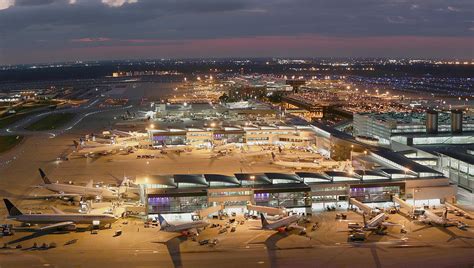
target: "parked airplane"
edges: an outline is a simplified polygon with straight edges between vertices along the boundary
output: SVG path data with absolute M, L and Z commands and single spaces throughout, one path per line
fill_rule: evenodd
M 368 221 L 367 222 L 365 214 L 363 214 L 363 221 L 364 225 L 362 227 L 360 224 L 356 223 L 348 223 L 348 228 L 352 230 L 359 231 L 379 231 L 385 229 L 386 227 L 393 226 L 401 226 L 400 224 L 389 222 L 384 221 L 388 218 L 386 214 L 382 212 L 377 215 Z
M 111 226 L 111 224 L 117 220 L 117 217 L 111 215 L 101 214 L 78 214 L 80 213 L 67 214 L 60 210 L 56 208 L 52 207 L 54 214 L 23 214 L 12 202 L 7 199 L 3 199 L 5 204 L 8 212 L 8 219 L 9 219 L 25 223 L 36 224 L 50 224 L 43 227 L 39 228 L 39 230 L 45 230 L 61 228 L 65 228 L 70 230 L 74 230 L 77 224 L 88 224 L 107 225 Z
M 302 234 L 303 233 L 307 230 L 305 228 L 298 225 L 295 223 L 300 219 L 300 215 L 292 215 L 288 216 L 276 221 L 269 223 L 263 213 L 260 214 L 261 217 L 262 229 L 267 230 L 276 230 L 280 232 L 289 231 L 287 230 L 296 229 L 300 229 Z
M 432 225 L 436 225 L 444 227 L 453 226 L 454 226 L 458 225 L 448 219 L 447 216 L 448 211 L 446 208 L 441 217 L 429 210 L 424 210 L 423 214 L 420 216 L 418 220 L 423 223 Z
M 133 153 L 134 149 L 132 145 L 125 145 L 114 143 L 116 144 L 93 144 L 95 145 L 87 144 L 81 144 L 73 140 L 76 151 L 72 152 L 70 156 L 77 156 L 75 155 L 86 157 L 92 157 L 109 155 L 116 154 L 120 152 L 129 153 Z
M 124 198 L 128 198 L 132 199 L 140 197 L 139 196 L 139 187 L 135 182 L 134 178 L 129 177 L 124 174 L 122 179 L 110 174 L 113 178 L 117 181 L 118 185 L 116 188 L 119 195 Z
M 160 231 L 181 233 L 182 235 L 189 236 L 198 236 L 199 234 L 199 229 L 207 227 L 209 223 L 201 220 L 199 221 L 193 221 L 176 224 L 171 224 L 167 222 L 161 214 L 158 214 L 158 220 L 160 224 Z
M 397 203 L 403 208 L 407 210 L 410 215 L 414 218 L 417 217 L 418 222 L 435 226 L 448 227 L 452 226 L 456 226 L 460 229 L 465 229 L 467 226 L 464 222 L 451 220 L 447 218 L 448 208 L 450 206 L 447 206 L 442 216 L 441 217 L 429 210 L 423 209 L 418 209 L 398 197 L 393 197 L 393 200 Z
M 77 196 L 89 198 L 94 198 L 99 200 L 106 199 L 116 199 L 119 197 L 118 192 L 108 188 L 100 187 L 94 187 L 92 180 L 85 186 L 66 184 L 60 183 L 52 183 L 42 169 L 40 167 L 39 171 L 44 183 L 39 186 L 58 194 L 54 195 L 50 195 L 50 197 L 77 197 Z

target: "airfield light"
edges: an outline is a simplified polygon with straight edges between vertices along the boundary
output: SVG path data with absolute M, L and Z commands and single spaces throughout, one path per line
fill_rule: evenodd
M 213 128 L 216 127 L 216 123 L 213 122 L 209 125 Z
M 149 127 L 150 129 L 154 129 L 155 127 L 155 125 L 154 124 L 150 124 Z

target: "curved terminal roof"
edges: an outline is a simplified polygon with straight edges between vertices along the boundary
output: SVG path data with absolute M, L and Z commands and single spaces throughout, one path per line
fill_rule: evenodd
M 351 173 L 340 171 L 325 171 L 325 175 L 326 173 L 333 181 L 335 178 L 339 178 L 353 180 L 361 180 L 362 178 L 362 177 L 355 173 Z
M 329 177 L 323 174 L 318 173 L 304 172 L 296 172 L 297 175 L 303 179 L 309 178 L 316 179 L 331 181 L 332 179 Z
M 180 183 L 187 183 L 199 185 L 208 186 L 208 184 L 206 180 L 203 176 L 204 175 L 196 174 L 176 174 L 173 176 L 174 178 L 175 183 L 179 184 Z
M 380 171 L 374 170 L 355 170 L 354 172 L 359 175 L 362 176 L 375 176 L 384 177 L 388 177 L 387 175 Z
M 217 174 L 204 174 L 204 178 L 205 178 L 207 182 L 220 182 L 232 184 L 237 185 L 241 184 L 240 183 L 237 179 L 236 177 L 232 176 Z
M 265 174 L 261 173 L 236 173 L 235 176 L 239 181 L 253 181 L 264 184 L 271 184 L 271 181 Z
M 177 185 L 174 180 L 172 175 L 148 175 L 144 176 L 137 176 L 136 179 L 136 183 L 139 184 L 152 184 L 165 185 L 171 187 L 177 187 Z
M 393 178 L 392 177 L 381 171 L 373 170 L 355 170 L 354 173 L 358 175 L 362 178 L 362 181 L 379 180 L 390 180 Z
M 386 168 L 384 169 L 380 169 L 381 172 L 388 175 L 388 176 L 392 175 L 405 174 L 411 176 L 417 176 L 414 173 L 408 170 L 408 171 L 401 170 L 399 169 L 394 169 Z
M 374 150 L 370 153 L 373 154 L 377 155 L 380 157 L 397 165 L 397 166 L 401 166 L 409 170 L 414 172 L 418 175 L 421 173 L 427 173 L 431 174 L 442 175 L 442 173 L 435 170 L 426 166 L 424 166 L 400 154 L 384 149 Z
M 266 176 L 271 180 L 286 180 L 298 182 L 302 182 L 301 178 L 297 175 L 295 174 L 277 173 L 265 173 Z

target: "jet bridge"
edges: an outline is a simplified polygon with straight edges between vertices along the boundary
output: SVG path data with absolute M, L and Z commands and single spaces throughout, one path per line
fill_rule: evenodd
M 224 209 L 224 205 L 221 204 L 221 205 L 212 206 L 196 211 L 197 216 L 201 219 L 203 219 L 212 214 L 223 210 Z
M 446 207 L 448 207 L 450 209 L 456 210 L 460 212 L 464 217 L 468 219 L 472 219 L 473 217 L 470 213 L 457 206 L 456 205 L 446 201 L 445 203 Z
M 287 215 L 287 211 L 283 208 L 270 207 L 266 206 L 259 206 L 248 203 L 247 206 L 247 210 L 250 211 L 255 211 L 261 213 L 265 213 L 269 215 L 274 216 L 278 215 L 285 216 Z
M 397 196 L 393 196 L 392 198 L 394 202 L 398 204 L 402 208 L 407 210 L 407 212 L 411 212 L 413 210 L 413 206 Z
M 373 209 L 369 206 L 361 202 L 354 198 L 350 198 L 349 200 L 349 204 L 357 207 L 366 214 L 368 215 L 372 215 Z

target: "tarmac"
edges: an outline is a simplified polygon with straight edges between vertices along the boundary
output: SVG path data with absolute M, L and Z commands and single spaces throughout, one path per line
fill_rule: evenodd
M 99 230 L 96 235 L 87 230 L 68 232 L 39 232 L 26 228 L 17 228 L 14 236 L 0 237 L 0 246 L 7 242 L 9 248 L 0 250 L 0 267 L 241 267 L 420 267 L 474 267 L 474 229 L 461 230 L 455 227 L 442 228 L 419 225 L 398 214 L 390 214 L 390 221 L 402 224 L 407 231 L 406 235 L 400 232 L 400 227 L 391 227 L 386 235 L 371 234 L 365 242 L 352 242 L 348 240 L 347 222 L 362 222 L 362 217 L 351 211 L 339 210 L 348 215 L 348 220 L 335 220 L 335 212 L 313 212 L 312 223 L 318 222 L 321 226 L 312 232 L 309 224 L 307 236 L 302 236 L 291 232 L 287 234 L 274 231 L 260 230 L 260 220 L 248 220 L 242 225 L 238 225 L 236 231 L 218 234 L 218 228 L 207 228 L 199 235 L 198 240 L 215 238 L 220 240 L 216 246 L 203 245 L 176 234 L 160 232 L 158 227 L 145 228 L 143 221 L 135 219 L 121 219 L 109 229 Z M 111 110 L 86 116 L 69 129 L 52 138 L 42 135 L 27 136 L 24 142 L 7 153 L 0 156 L 0 198 L 10 198 L 23 210 L 46 211 L 50 205 L 55 205 L 68 212 L 77 211 L 77 208 L 58 201 L 39 201 L 23 200 L 25 196 L 41 193 L 40 189 L 33 187 L 41 182 L 37 169 L 41 167 L 46 171 L 52 180 L 73 181 L 80 184 L 92 179 L 97 182 L 116 183 L 111 174 L 118 176 L 137 176 L 151 174 L 203 173 L 269 172 L 273 171 L 284 172 L 289 170 L 271 164 L 267 161 L 250 161 L 237 153 L 217 158 L 210 158 L 211 152 L 196 150 L 190 153 L 160 155 L 156 150 L 138 150 L 135 154 L 107 156 L 96 159 L 72 159 L 68 161 L 58 161 L 58 156 L 71 149 L 73 139 L 88 133 L 100 131 L 109 126 L 115 117 L 124 112 L 119 110 Z M 57 243 L 55 248 L 45 249 L 32 248 L 33 244 L 53 243 Z M 136 154 L 157 154 L 156 159 L 137 159 Z M 6 209 L 0 205 L 0 223 L 5 223 Z M 474 220 L 461 219 L 465 223 L 474 226 Z M 122 230 L 122 235 L 114 237 L 116 230 Z M 214 223 L 224 224 L 223 221 L 210 220 Z M 16 245 L 21 245 L 22 249 L 16 249 Z

